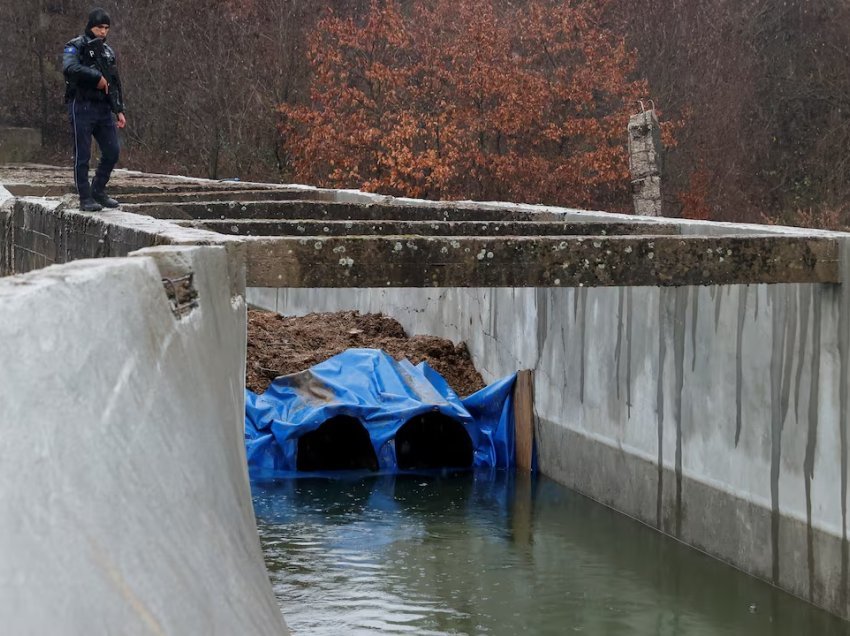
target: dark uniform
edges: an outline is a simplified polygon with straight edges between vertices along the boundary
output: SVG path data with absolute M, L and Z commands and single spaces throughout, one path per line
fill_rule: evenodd
M 104 190 L 119 156 L 119 147 L 115 116 L 124 111 L 123 96 L 114 51 L 102 40 L 94 37 L 90 29 L 101 24 L 109 24 L 109 17 L 103 10 L 95 10 L 89 17 L 86 33 L 69 41 L 63 50 L 63 71 L 66 82 L 66 102 L 74 138 L 74 175 L 77 191 L 84 208 L 94 200 L 111 208 Z M 92 136 L 96 140 L 102 153 L 93 181 L 89 184 L 88 177 Z M 96 88 L 101 77 L 105 77 L 109 85 L 109 94 Z

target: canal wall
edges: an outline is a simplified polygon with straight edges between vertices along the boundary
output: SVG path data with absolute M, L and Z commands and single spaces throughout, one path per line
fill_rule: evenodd
M 850 388 L 850 298 L 846 284 L 754 284 L 670 287 L 568 288 L 295 289 L 249 288 L 249 303 L 286 314 L 346 310 L 385 313 L 400 321 L 411 334 L 431 334 L 466 342 L 479 370 L 488 382 L 523 368 L 534 369 L 539 463 L 541 471 L 574 489 L 750 573 L 848 618 L 847 462 L 848 392 Z M 841 241 L 842 280 L 848 280 L 848 235 L 781 228 L 681 222 L 681 234 L 761 233 L 830 236 Z
M 238 634 L 286 634 L 286 630 L 266 572 L 254 520 L 243 443 L 246 312 L 241 274 L 225 247 L 170 246 L 147 249 L 127 258 L 85 260 L 0 279 L 0 421 L 4 429 L 0 441 L 0 602 L 0 618 L 7 633 Z
M 4 198 L 0 191 L 0 276 L 15 273 L 24 273 L 52 265 L 70 262 L 79 259 L 124 256 L 143 248 L 160 245 L 219 245 L 224 247 L 234 264 L 245 260 L 239 240 L 216 233 L 192 228 L 184 228 L 170 222 L 121 211 L 86 213 L 70 207 L 60 199 L 36 198 Z M 245 267 L 232 267 L 234 272 L 241 272 Z M 244 276 L 234 284 L 245 284 Z

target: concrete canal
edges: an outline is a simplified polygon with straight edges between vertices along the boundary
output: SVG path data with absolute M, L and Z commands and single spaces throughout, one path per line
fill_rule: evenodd
M 850 634 L 848 623 L 662 535 L 545 478 L 519 480 L 502 473 L 463 473 L 452 475 L 421 475 L 329 479 L 307 478 L 254 483 L 254 503 L 259 530 L 274 590 L 293 633 L 334 636 L 341 634 L 534 634 L 749 635 Z
M 528 633 L 839 634 L 847 628 L 813 607 L 850 618 L 850 547 L 847 518 L 850 495 L 850 234 L 789 228 L 656 219 L 506 203 L 426 202 L 294 186 L 233 184 L 121 171 L 113 182 L 123 209 L 92 215 L 75 209 L 66 170 L 40 166 L 0 166 L 0 386 L 4 458 L 0 494 L 1 620 L 13 633 L 121 632 L 286 634 L 254 526 L 243 438 L 247 306 L 293 316 L 318 311 L 382 312 L 398 320 L 406 332 L 463 341 L 487 384 L 521 369 L 533 372 L 534 422 L 540 473 L 608 507 L 603 509 L 545 480 L 522 489 L 500 481 L 446 480 L 255 484 L 255 504 L 273 583 L 296 632 Z M 69 515 L 54 502 L 85 502 L 85 514 Z

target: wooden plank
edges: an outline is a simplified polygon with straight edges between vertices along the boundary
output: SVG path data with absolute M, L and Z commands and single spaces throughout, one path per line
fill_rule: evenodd
M 516 468 L 518 472 L 530 472 L 533 464 L 534 418 L 533 376 L 531 370 L 522 370 L 517 373 L 513 396 L 514 402 L 515 436 Z

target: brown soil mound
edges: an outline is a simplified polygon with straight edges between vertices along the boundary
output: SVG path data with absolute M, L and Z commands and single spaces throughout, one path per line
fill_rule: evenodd
M 398 322 L 381 314 L 361 314 L 352 311 L 347 312 L 311 314 L 301 317 L 288 317 L 264 311 L 248 310 L 248 348 L 246 382 L 248 388 L 257 393 L 263 393 L 275 377 L 304 370 L 350 348 L 375 348 L 384 350 L 396 359 L 408 358 L 414 365 L 424 360 L 445 378 L 450 386 L 461 396 L 466 396 L 484 387 L 482 377 L 474 367 L 464 343 L 457 345 L 448 340 L 430 336 L 408 337 Z

